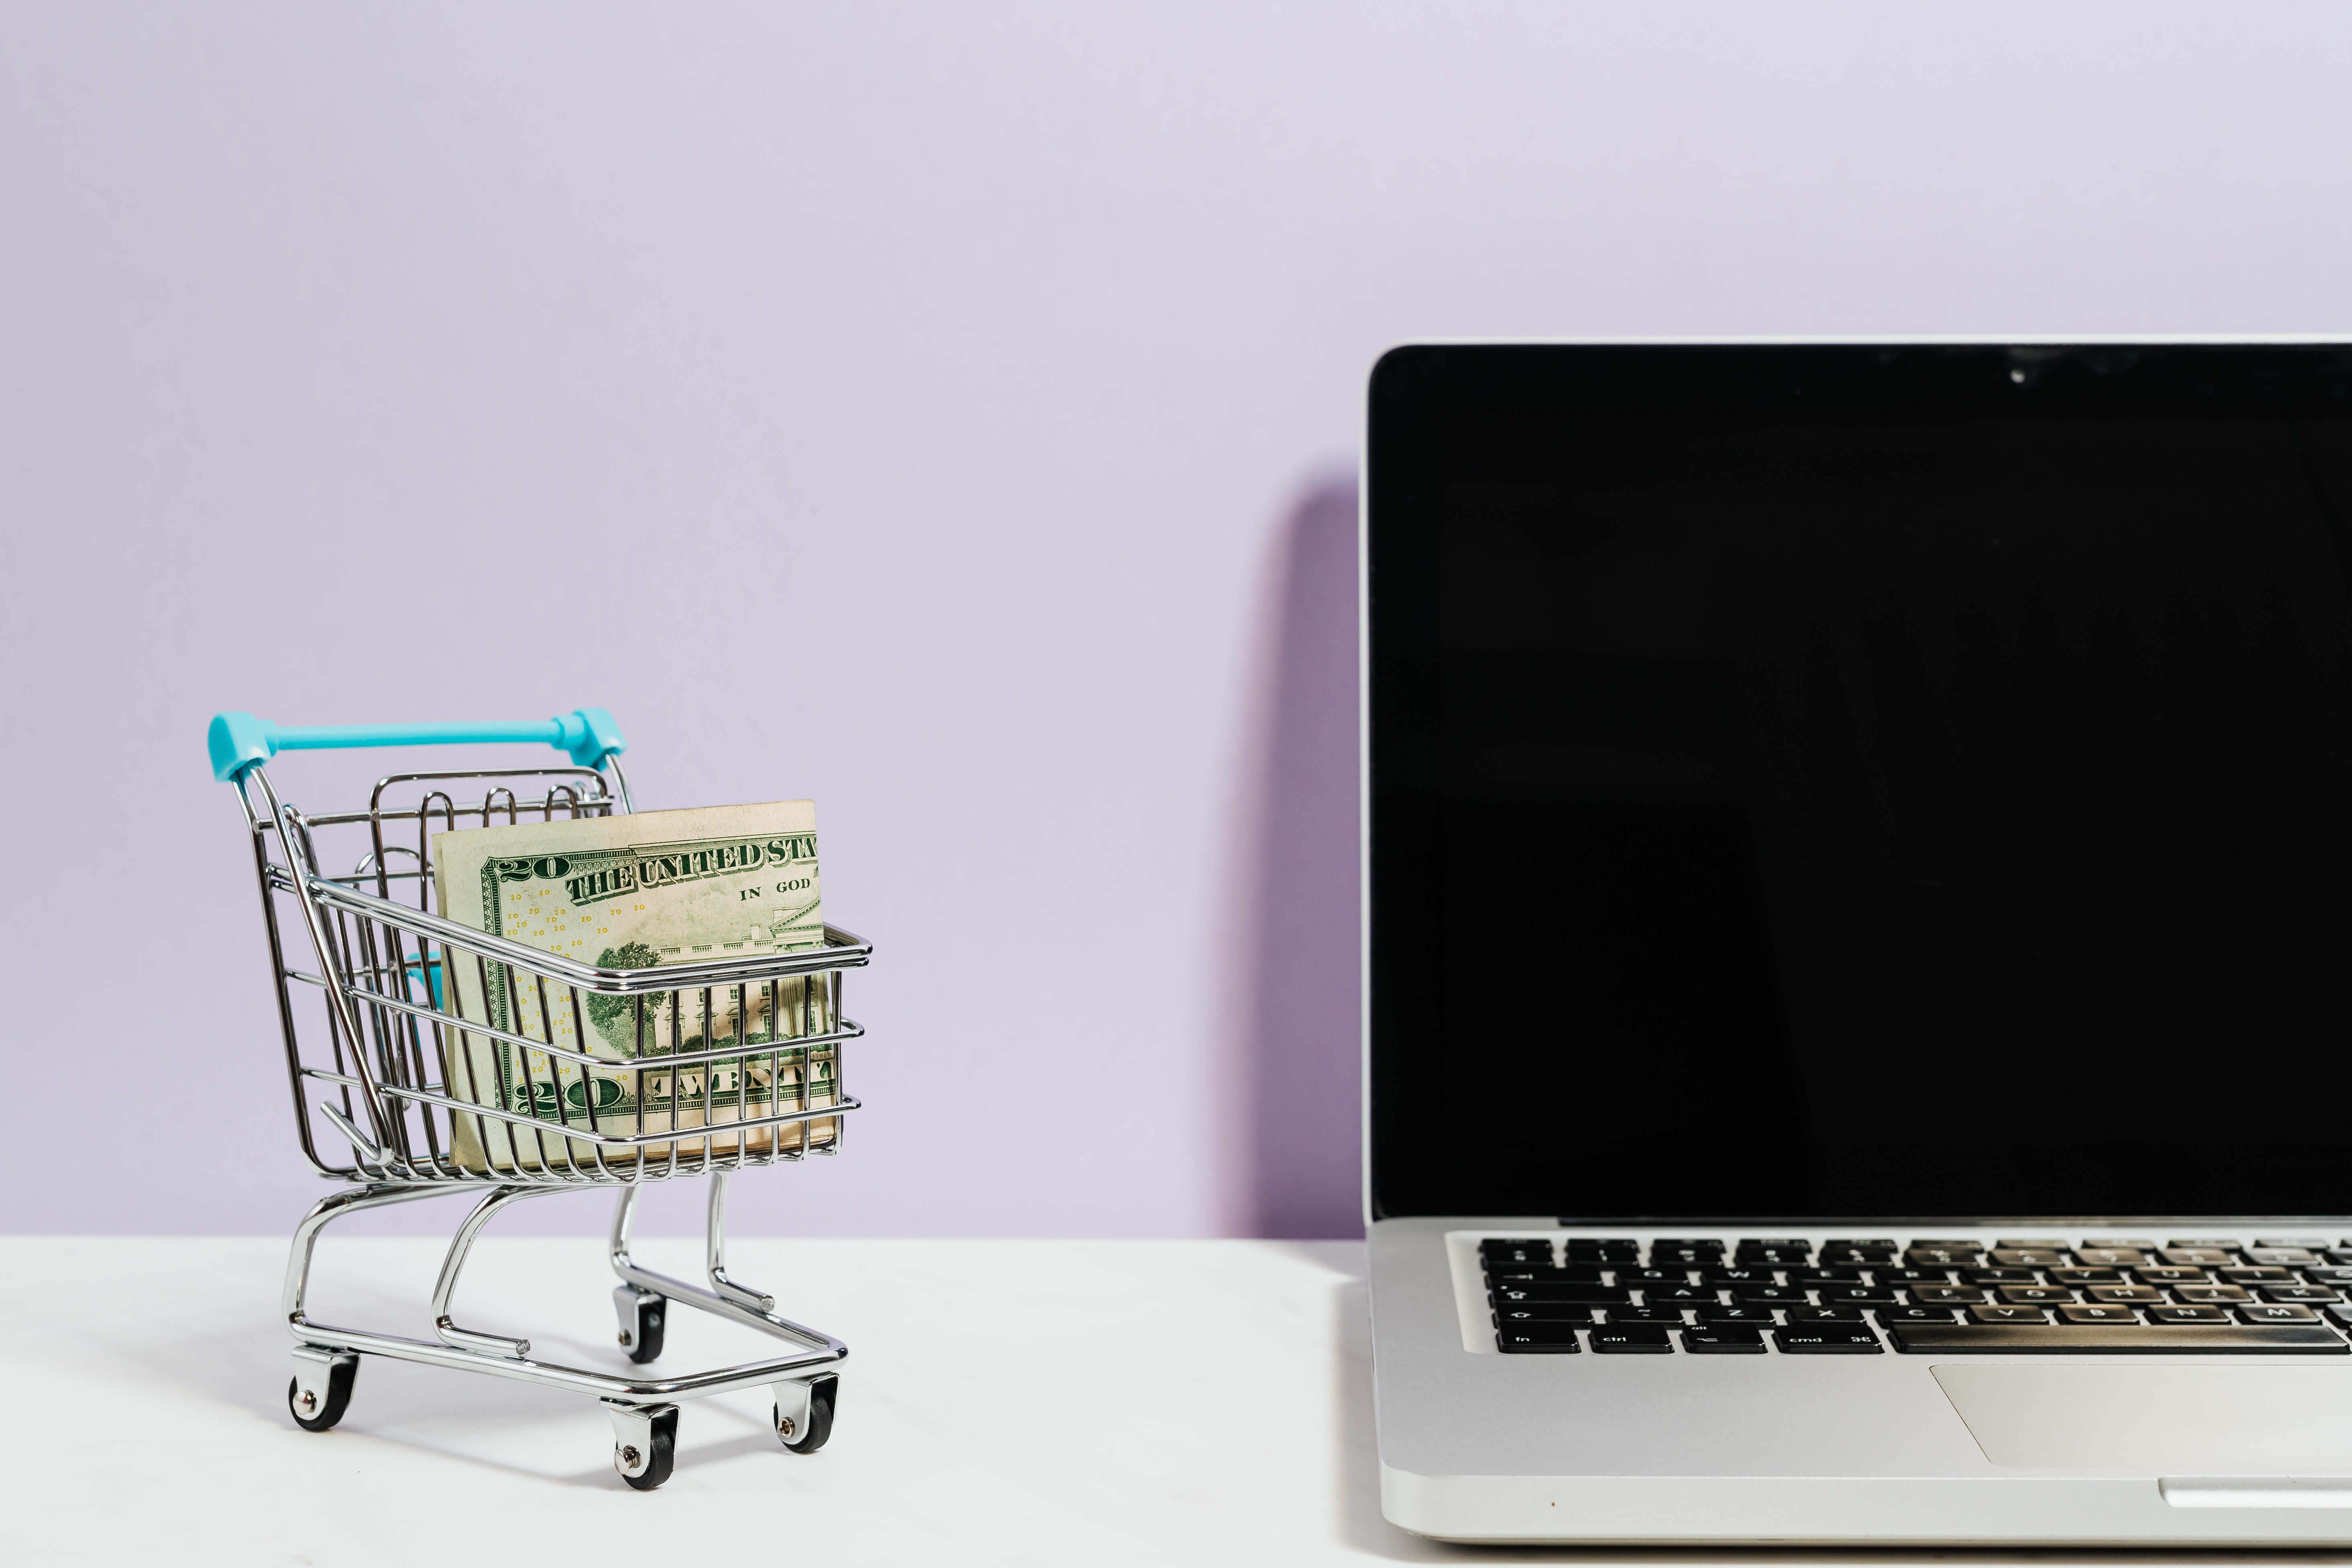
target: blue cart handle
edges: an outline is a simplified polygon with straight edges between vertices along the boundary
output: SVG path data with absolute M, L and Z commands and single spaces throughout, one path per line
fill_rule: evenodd
M 542 742 L 566 752 L 578 765 L 600 768 L 606 758 L 625 752 L 626 743 L 607 710 L 584 707 L 543 721 L 427 723 L 302 727 L 284 727 L 237 710 L 218 713 L 211 720 L 208 734 L 209 755 L 216 781 L 230 782 L 282 751 L 486 742 Z

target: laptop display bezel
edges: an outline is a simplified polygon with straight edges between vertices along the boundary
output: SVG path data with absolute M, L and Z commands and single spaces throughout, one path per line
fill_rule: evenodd
M 1448 1102 L 1446 1064 L 1416 1048 L 1382 1005 L 1387 988 L 1423 981 L 1433 952 L 1428 918 L 1383 920 L 1403 847 L 1382 840 L 1402 826 L 1383 806 L 1406 793 L 1437 750 L 1406 714 L 1431 710 L 1425 683 L 1435 679 L 1432 596 L 1421 592 L 1434 577 L 1442 438 L 1450 423 L 1467 418 L 1643 412 L 1665 416 L 1934 413 L 2342 412 L 2352 408 L 2352 346 L 2332 342 L 2101 342 L 1420 344 L 1390 351 L 1370 375 L 1364 481 L 1362 557 L 1365 1127 L 1366 1206 L 1369 1219 L 1444 1214 L 1551 1214 L 1556 1194 L 1499 1190 L 1464 1204 L 1479 1156 L 1476 1106 Z M 1769 1221 L 1778 1215 L 1579 1215 L 1592 1224 Z M 1475 949 L 1472 911 L 1444 911 L 1437 951 Z M 1809 1222 L 1951 1218 L 2137 1217 L 1854 1215 L 1802 1216 Z M 1439 1162 L 1451 1167 L 1442 1184 L 1426 1178 Z M 1434 1203 L 1424 1194 L 1442 1186 L 1452 1199 Z

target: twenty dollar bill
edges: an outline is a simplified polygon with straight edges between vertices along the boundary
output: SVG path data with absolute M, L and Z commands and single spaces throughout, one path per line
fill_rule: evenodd
M 831 1046 L 794 1047 L 792 1041 L 834 1030 L 826 982 L 797 978 L 624 997 L 585 992 L 452 950 L 443 1003 L 464 1020 L 616 1064 L 606 1070 L 485 1034 L 449 1029 L 448 1094 L 543 1123 L 612 1135 L 709 1130 L 711 1152 L 760 1154 L 827 1146 L 838 1132 L 833 1118 L 719 1132 L 726 1124 L 833 1105 L 835 1059 Z M 823 942 L 814 804 L 799 801 L 614 816 L 443 832 L 431 844 L 437 908 L 447 920 L 559 955 L 608 969 L 638 969 L 813 949 Z M 486 1117 L 457 1115 L 455 1155 L 466 1169 L 593 1173 L 598 1159 L 593 1144 Z M 617 1066 L 733 1047 L 744 1055 L 667 1070 Z M 705 1138 L 644 1146 L 646 1158 L 698 1157 Z M 639 1151 L 606 1149 L 605 1165 L 634 1163 Z

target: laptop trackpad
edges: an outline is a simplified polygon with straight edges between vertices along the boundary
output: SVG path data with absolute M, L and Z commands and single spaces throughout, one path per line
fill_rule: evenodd
M 2013 1467 L 2125 1468 L 2164 1474 L 2352 1475 L 2352 1367 L 2039 1366 L 1945 1364 L 1931 1371 L 1990 1463 Z

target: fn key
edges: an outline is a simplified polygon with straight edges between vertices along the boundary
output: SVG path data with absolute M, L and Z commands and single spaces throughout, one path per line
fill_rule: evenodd
M 1502 1353 L 1579 1353 L 1580 1348 L 1576 1335 L 1576 1325 L 1566 1322 L 1514 1323 L 1497 1330 L 1497 1347 Z
M 1832 1324 L 1783 1327 L 1774 1331 L 1774 1340 L 1783 1354 L 1852 1354 L 1880 1353 L 1883 1349 L 1876 1336 L 1867 1326 Z

